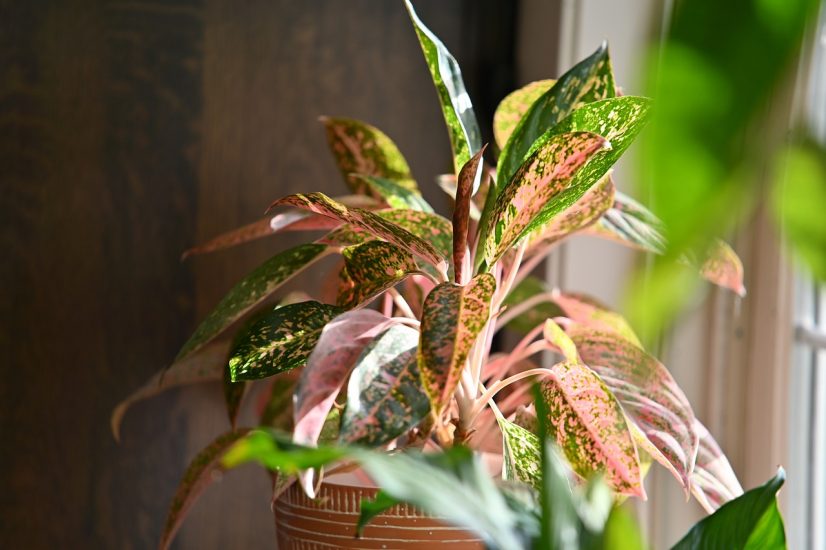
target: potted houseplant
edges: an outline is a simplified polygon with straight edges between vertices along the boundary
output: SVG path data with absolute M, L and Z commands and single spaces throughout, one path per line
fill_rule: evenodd
M 495 169 L 486 165 L 481 137 L 457 62 L 406 3 L 438 93 L 451 141 L 455 173 L 439 180 L 455 201 L 451 220 L 438 215 L 422 197 L 401 152 L 384 133 L 364 122 L 339 118 L 323 118 L 330 147 L 351 194 L 335 200 L 321 193 L 295 194 L 274 201 L 275 214 L 194 248 L 190 253 L 208 252 L 286 231 L 324 231 L 316 240 L 276 254 L 235 286 L 183 346 L 175 362 L 120 405 L 111 418 L 116 437 L 123 414 L 132 403 L 175 385 L 223 378 L 231 429 L 198 455 L 186 473 L 172 505 L 161 545 L 168 546 L 188 507 L 208 483 L 229 448 L 243 438 L 249 451 L 248 429 L 235 427 L 241 400 L 255 399 L 262 424 L 291 432 L 296 451 L 271 461 L 283 474 L 275 477 L 277 519 L 283 538 L 294 513 L 285 499 L 312 498 L 320 491 L 348 491 L 324 482 L 320 466 L 335 458 L 345 459 L 339 470 L 364 461 L 323 443 L 356 448 L 441 450 L 467 447 L 500 458 L 502 477 L 540 487 L 545 435 L 554 440 L 576 476 L 585 479 L 599 472 L 613 495 L 644 497 L 643 472 L 652 459 L 662 465 L 710 512 L 743 493 L 733 471 L 664 365 L 646 351 L 624 318 L 588 297 L 548 289 L 530 273 L 566 236 L 587 233 L 656 254 L 665 243 L 657 219 L 644 207 L 616 191 L 610 170 L 644 126 L 651 106 L 647 98 L 618 95 L 605 44 L 555 81 L 537 81 L 502 100 L 493 122 L 499 152 Z M 292 294 L 273 307 L 266 302 L 287 281 L 327 255 L 341 255 L 334 296 Z M 742 267 L 730 247 L 719 242 L 704 259 L 684 261 L 709 280 L 742 294 Z M 493 336 L 504 326 L 523 332 L 522 340 L 507 353 L 492 352 Z M 540 352 L 554 352 L 561 360 L 547 369 L 535 361 Z M 301 501 L 303 506 L 327 506 L 333 498 Z M 547 406 L 537 414 L 534 383 Z M 452 538 L 470 544 L 474 535 L 451 533 Z M 408 509 L 416 522 L 431 521 Z M 323 449 L 323 461 L 311 449 Z

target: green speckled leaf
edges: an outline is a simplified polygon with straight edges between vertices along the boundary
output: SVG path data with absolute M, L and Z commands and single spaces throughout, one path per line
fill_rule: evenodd
M 521 120 L 535 102 L 554 85 L 556 81 L 551 79 L 532 82 L 519 89 L 512 92 L 503 99 L 497 107 L 494 115 L 493 128 L 495 140 L 500 149 L 503 149 L 511 135 Z
M 393 440 L 418 424 L 430 412 L 430 401 L 421 386 L 416 355 L 419 334 L 417 330 L 403 325 L 395 325 L 386 331 L 365 348 L 350 378 L 347 393 L 347 401 L 339 437 L 340 443 L 378 446 Z
M 634 343 L 627 340 L 617 333 L 597 330 L 574 322 L 566 330 L 575 344 L 581 358 L 600 377 L 622 405 L 624 410 L 668 461 L 679 474 L 679 480 L 687 490 L 695 462 L 699 440 L 694 428 L 695 418 L 688 399 L 663 364 Z
M 224 455 L 230 447 L 248 433 L 247 429 L 240 430 L 224 433 L 197 454 L 188 467 L 179 485 L 168 512 L 166 521 L 159 545 L 160 549 L 164 550 L 168 548 L 191 506 L 215 478 L 214 474 L 224 469 L 220 462 Z
M 512 289 L 504 301 L 502 305 L 512 308 L 528 300 L 545 294 L 549 299 L 541 301 L 533 307 L 516 317 L 505 325 L 507 328 L 523 334 L 527 334 L 531 330 L 542 323 L 547 319 L 565 315 L 563 310 L 557 305 L 550 298 L 551 291 L 544 282 L 534 276 L 528 276 Z
M 628 148 L 647 122 L 652 101 L 643 97 L 625 96 L 599 101 L 580 107 L 540 138 L 530 151 L 539 150 L 547 141 L 570 132 L 590 132 L 598 134 L 608 140 L 610 147 L 602 150 L 591 159 L 582 169 L 577 172 L 568 186 L 543 206 L 542 210 L 525 229 L 525 234 L 535 231 L 572 206 L 594 185 L 604 177 L 619 158 Z
M 218 335 L 269 296 L 286 281 L 323 255 L 327 248 L 324 244 L 304 244 L 280 253 L 271 258 L 254 270 L 231 290 L 201 324 L 182 348 L 177 357 L 180 360 L 198 349 Z
M 469 96 L 466 90 L 458 63 L 440 40 L 421 22 L 409 0 L 405 0 L 406 6 L 414 26 L 426 61 L 436 88 L 448 130 L 453 153 L 455 174 L 458 174 L 461 168 L 482 146 L 481 135 Z
M 607 45 L 603 44 L 597 51 L 570 69 L 547 91 L 534 102 L 513 131 L 500 156 L 497 166 L 497 191 L 504 187 L 522 164 L 535 142 L 548 130 L 556 125 L 577 108 L 591 102 L 616 96 L 615 85 L 610 62 Z
M 229 366 L 233 381 L 260 379 L 304 365 L 315 345 L 325 325 L 334 317 L 341 312 L 339 308 L 313 301 L 307 301 L 276 308 L 253 318 L 239 334 L 230 355 Z
M 355 181 L 360 181 L 371 191 L 371 195 L 378 197 L 390 207 L 396 209 L 408 209 L 431 213 L 435 212 L 432 208 L 417 190 L 412 190 L 401 182 L 385 178 L 360 174 L 351 174 L 351 179 Z
M 386 290 L 396 285 L 410 275 L 419 271 L 416 262 L 411 255 L 395 245 L 382 241 L 376 240 L 345 248 L 342 252 L 345 264 L 340 274 L 341 281 L 337 302 L 339 306 L 349 309 L 365 303 Z
M 111 429 L 116 440 L 120 440 L 120 427 L 123 417 L 129 408 L 135 403 L 158 394 L 172 387 L 220 380 L 226 367 L 230 344 L 227 340 L 218 340 L 210 343 L 184 358 L 176 361 L 171 365 L 152 376 L 144 385 L 118 404 L 111 414 Z
M 479 263 L 483 258 L 489 268 L 508 250 L 526 235 L 532 224 L 537 228 L 547 223 L 549 219 L 540 224 L 533 223 L 537 216 L 552 202 L 571 188 L 578 173 L 588 161 L 607 146 L 606 140 L 600 136 L 590 132 L 579 132 L 555 135 L 543 143 L 525 162 L 506 186 L 502 189 L 490 214 L 489 224 L 482 227 L 480 244 L 485 255 L 478 258 Z
M 578 354 L 576 346 L 572 340 L 556 322 L 551 319 L 547 319 L 544 324 L 543 329 L 543 336 L 546 341 L 558 349 L 566 361 L 576 362 L 578 359 Z
M 496 287 L 496 281 L 491 274 L 480 274 L 464 286 L 451 283 L 440 284 L 431 291 L 424 301 L 418 357 L 418 364 L 423 385 L 430 399 L 433 412 L 439 417 L 447 406 L 457 386 L 469 352 L 477 337 L 489 318 L 490 302 Z
M 362 193 L 369 190 L 362 180 L 350 176 L 355 173 L 398 181 L 399 185 L 411 191 L 419 191 L 413 179 L 407 162 L 395 143 L 385 134 L 371 125 L 355 119 L 320 117 L 325 126 L 329 146 L 338 167 L 346 182 L 353 192 Z
M 237 418 L 244 395 L 246 393 L 248 382 L 244 381 L 238 382 L 233 382 L 231 378 L 231 374 L 227 365 L 224 369 L 223 380 L 223 393 L 228 416 L 232 428 L 236 427 Z
M 549 416 L 546 420 L 550 435 L 555 439 L 575 471 L 586 479 L 602 471 L 607 483 L 618 493 L 639 496 L 645 496 L 636 446 L 622 410 L 617 400 L 599 377 L 586 366 L 577 362 L 565 361 L 552 367 L 553 375 L 541 381 L 542 394 L 549 407 Z
M 598 222 L 605 213 L 612 207 L 614 200 L 615 187 L 609 175 L 605 175 L 597 184 L 592 187 L 573 205 L 561 212 L 547 223 L 534 231 L 529 236 L 529 245 L 526 255 L 541 254 L 546 253 L 549 248 L 561 240 Z
M 499 418 L 498 422 L 503 435 L 503 478 L 521 481 L 530 485 L 539 490 L 542 474 L 541 467 L 542 462 L 540 440 L 537 435 L 518 425 L 503 418 Z
M 356 208 L 349 208 L 342 204 L 321 193 L 290 195 L 274 202 L 271 207 L 279 205 L 290 205 L 340 220 L 400 247 L 432 264 L 441 272 L 446 272 L 447 268 L 446 256 L 442 254 L 429 242 L 398 225 L 372 212 Z

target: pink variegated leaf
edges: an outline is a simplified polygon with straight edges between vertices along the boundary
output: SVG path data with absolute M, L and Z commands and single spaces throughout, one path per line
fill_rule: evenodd
M 452 226 L 453 240 L 452 244 L 454 275 L 454 281 L 458 284 L 463 284 L 467 282 L 464 270 L 464 259 L 467 252 L 470 209 L 473 190 L 478 187 L 478 180 L 482 177 L 483 168 L 481 164 L 483 155 L 487 145 L 484 145 L 462 168 L 459 175 L 452 220 Z
M 173 387 L 220 380 L 226 368 L 230 345 L 229 341 L 215 341 L 205 346 L 197 352 L 175 362 L 170 366 L 151 377 L 145 384 L 116 406 L 111 415 L 111 429 L 116 440 L 120 440 L 120 428 L 123 417 L 129 408 L 135 403 L 151 397 Z
M 591 297 L 575 293 L 563 293 L 555 292 L 553 302 L 562 310 L 564 316 L 588 328 L 598 331 L 612 332 L 633 343 L 639 347 L 643 347 L 638 337 L 625 319 L 619 314 L 611 310 L 605 305 Z
M 240 429 L 230 432 L 224 433 L 197 454 L 188 467 L 179 485 L 168 512 L 166 521 L 159 545 L 160 550 L 167 549 L 192 505 L 216 477 L 215 473 L 223 471 L 221 460 L 230 447 L 248 433 L 249 429 Z
M 331 230 L 342 223 L 327 217 L 305 212 L 295 211 L 288 211 L 271 216 L 222 234 L 184 252 L 182 259 L 192 256 L 216 251 L 232 247 L 281 232 Z M 378 208 L 381 204 L 372 198 L 361 195 L 349 195 L 334 198 L 349 207 L 356 207 L 371 210 Z
M 679 480 L 688 492 L 698 446 L 698 436 L 694 428 L 695 418 L 688 400 L 664 365 L 637 345 L 616 333 L 601 331 L 577 324 L 571 324 L 566 330 L 576 345 L 582 361 L 596 372 L 622 404 L 625 411 L 653 444 L 668 460 L 679 474 Z
M 606 175 L 596 184 L 587 191 L 577 202 L 554 217 L 546 224 L 529 234 L 529 247 L 525 254 L 530 255 L 545 253 L 557 242 L 596 223 L 611 207 L 614 201 L 615 187 L 610 175 Z
M 579 170 L 597 153 L 610 146 L 607 140 L 596 134 L 588 132 L 575 132 L 552 136 L 545 143 L 529 156 L 501 191 L 492 209 L 488 223 L 483 223 L 480 243 L 483 247 L 484 259 L 488 266 L 492 265 L 519 240 L 523 238 L 528 227 L 549 202 L 566 191 Z
M 521 120 L 535 102 L 553 86 L 556 81 L 551 79 L 532 82 L 521 88 L 512 92 L 501 101 L 494 112 L 493 128 L 495 140 L 500 150 L 503 150 L 509 138 Z
M 443 283 L 435 287 L 425 299 L 421 324 L 421 333 L 418 354 L 418 365 L 424 388 L 430 399 L 432 410 L 438 418 L 447 406 L 459 382 L 462 370 L 470 350 L 479 334 L 489 319 L 491 299 L 496 288 L 495 278 L 489 274 L 480 274 L 464 286 L 451 283 Z
M 412 274 L 420 271 L 412 255 L 392 244 L 381 241 L 370 241 L 360 244 L 342 249 L 345 265 L 339 275 L 341 282 L 337 299 L 337 304 L 342 307 L 353 308 L 366 303 L 383 292 L 399 283 Z
M 645 497 L 638 453 L 623 411 L 617 400 L 605 384 L 593 371 L 583 364 L 575 361 L 564 361 L 551 368 L 552 374 L 541 381 L 542 394 L 549 408 L 549 416 L 546 420 L 551 436 L 556 440 L 575 472 L 586 479 L 601 471 L 607 482 L 617 493 Z
M 707 252 L 705 259 L 700 267 L 701 276 L 716 285 L 731 290 L 740 296 L 745 296 L 746 290 L 744 283 L 744 272 L 742 262 L 730 245 L 720 240 L 715 240 Z
M 321 193 L 290 195 L 274 202 L 271 206 L 288 205 L 303 209 L 336 219 L 367 231 L 375 236 L 400 247 L 430 263 L 442 273 L 447 273 L 447 263 L 444 256 L 429 242 L 417 236 L 398 225 L 372 212 L 356 208 L 350 208 Z
M 695 469 L 692 474 L 692 492 L 697 500 L 708 513 L 712 513 L 725 503 L 738 497 L 744 492 L 729 462 L 717 443 L 703 424 L 695 420 L 695 430 L 698 434 L 700 440 Z
M 325 125 L 328 143 L 337 165 L 346 182 L 353 192 L 364 194 L 372 194 L 369 186 L 361 179 L 352 177 L 352 174 L 359 174 L 392 180 L 408 190 L 418 192 L 417 186 L 411 175 L 410 169 L 404 157 L 394 142 L 385 134 L 373 126 L 361 121 L 343 118 L 321 117 L 321 121 Z
M 417 363 L 416 353 L 419 336 L 418 330 L 402 325 L 393 325 L 366 347 L 357 361 L 348 385 L 346 406 L 339 436 L 339 443 L 378 446 L 393 440 L 417 425 L 430 412 L 430 402 L 421 385 Z

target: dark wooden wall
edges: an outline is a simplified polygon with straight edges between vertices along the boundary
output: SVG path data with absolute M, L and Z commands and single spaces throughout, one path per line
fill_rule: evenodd
M 384 129 L 404 150 L 429 199 L 445 207 L 432 176 L 450 168 L 449 148 L 435 94 L 400 0 L 183 0 L 93 1 L 0 0 L 0 322 L 0 438 L 0 548 L 150 548 L 156 544 L 169 500 L 189 458 L 226 426 L 219 388 L 210 386 L 174 391 L 134 407 L 125 418 L 122 443 L 116 445 L 108 429 L 109 413 L 117 402 L 171 360 L 196 323 L 242 274 L 287 243 L 277 239 L 181 264 L 179 254 L 190 245 L 259 216 L 274 197 L 301 190 L 343 191 L 315 117 L 324 113 L 365 119 Z M 512 85 L 512 25 L 515 1 L 418 0 L 419 12 L 459 58 L 485 127 L 493 106 Z M 178 538 L 180 548 L 268 548 L 273 541 L 266 479 L 252 469 L 229 473 L 195 508 Z

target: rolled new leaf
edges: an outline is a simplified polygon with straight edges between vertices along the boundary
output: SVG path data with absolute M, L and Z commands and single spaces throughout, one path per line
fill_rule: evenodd
M 224 466 L 220 463 L 226 452 L 238 441 L 248 433 L 249 429 L 241 429 L 223 434 L 217 438 L 205 448 L 197 454 L 188 467 L 180 483 L 171 503 L 159 545 L 161 550 L 168 548 L 191 506 L 212 482 L 215 478 L 215 473 L 223 470 Z
M 267 298 L 289 279 L 321 257 L 328 247 L 326 245 L 313 243 L 298 246 L 280 253 L 271 258 L 254 270 L 233 288 L 229 292 L 199 326 L 180 351 L 176 360 L 182 359 L 195 351 L 217 336 Z
M 477 337 L 489 319 L 491 299 L 496 288 L 495 278 L 489 274 L 480 274 L 464 286 L 451 283 L 444 283 L 437 286 L 430 292 L 424 302 L 418 356 L 418 364 L 423 386 L 430 400 L 432 410 L 437 417 L 441 415 L 447 406 L 458 384 L 469 353 Z
M 357 361 L 348 384 L 346 405 L 339 435 L 339 443 L 377 446 L 392 441 L 420 423 L 430 410 L 430 402 L 421 385 L 417 363 L 418 331 L 408 326 L 394 324 L 366 347 Z
M 353 178 L 352 173 L 395 181 L 401 187 L 409 191 L 418 193 L 418 187 L 413 179 L 407 162 L 395 143 L 385 134 L 373 126 L 361 121 L 346 118 L 320 117 L 325 126 L 328 143 L 337 165 L 348 186 L 356 193 L 378 196 L 360 178 Z
M 458 177 L 458 183 L 455 198 L 452 223 L 453 241 L 452 245 L 454 274 L 454 281 L 458 284 L 466 284 L 464 261 L 468 245 L 468 233 L 472 196 L 474 187 L 478 187 L 477 181 L 481 178 L 483 167 L 482 159 L 486 146 L 483 146 L 462 168 Z
M 621 407 L 615 397 L 598 376 L 582 363 L 566 361 L 551 367 L 552 375 L 540 382 L 543 397 L 548 405 L 548 416 L 543 423 L 549 427 L 550 434 L 556 441 L 573 468 L 580 475 L 587 478 L 601 471 L 607 483 L 618 493 L 644 497 L 640 465 L 636 447 Z
M 313 301 L 307 301 L 276 308 L 255 317 L 239 333 L 230 355 L 229 367 L 233 381 L 258 379 L 303 366 L 316 344 L 325 325 L 342 311 L 337 307 Z
M 409 0 L 405 0 L 408 12 L 412 21 L 437 92 L 448 131 L 453 155 L 455 172 L 457 175 L 466 162 L 481 149 L 482 144 L 481 135 L 469 96 L 466 90 L 458 63 L 438 37 L 422 23 Z M 473 190 L 474 194 L 478 187 L 478 182 Z

